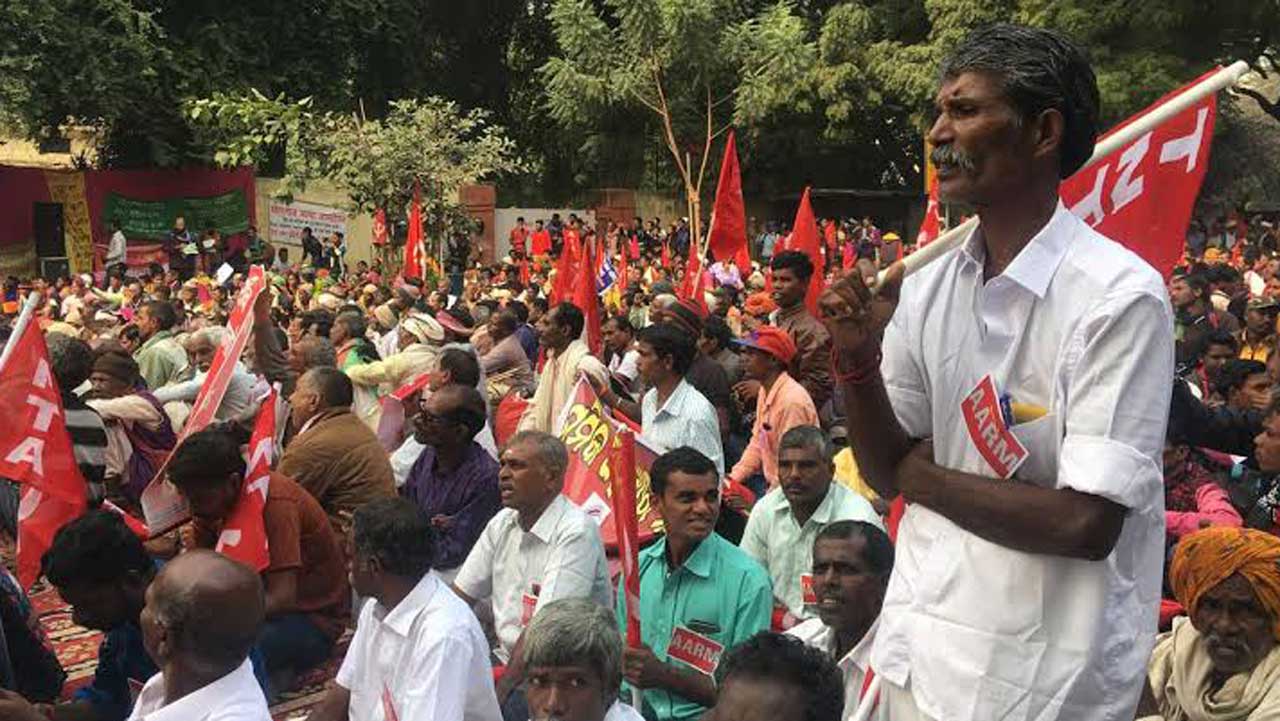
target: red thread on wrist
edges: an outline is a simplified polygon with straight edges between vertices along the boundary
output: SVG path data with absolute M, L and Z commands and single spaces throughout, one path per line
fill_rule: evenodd
M 846 372 L 841 370 L 834 346 L 831 353 L 832 373 L 839 382 L 854 385 L 864 385 L 870 382 L 878 376 L 882 359 L 882 352 L 878 348 L 874 355 Z

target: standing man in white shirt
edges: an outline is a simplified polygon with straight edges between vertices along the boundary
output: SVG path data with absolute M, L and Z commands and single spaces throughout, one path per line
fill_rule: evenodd
M 528 685 L 529 717 L 533 721 L 642 721 L 643 717 L 636 709 L 618 700 L 622 677 L 623 643 L 613 613 L 585 599 L 562 599 L 547 606 L 538 613 L 529 625 L 523 650 Z
M 497 684 L 497 696 L 506 721 L 527 721 L 528 711 L 520 686 L 525 678 L 521 653 L 524 630 L 537 611 L 560 598 L 587 598 L 604 607 L 611 606 L 612 590 L 598 526 L 593 519 L 561 493 L 568 461 L 567 449 L 558 438 L 538 431 L 522 431 L 514 435 L 500 454 L 499 485 L 503 508 L 487 525 L 454 580 L 453 589 L 470 605 L 491 598 L 498 644 L 495 654 L 506 668 Z
M 144 646 L 161 671 L 141 688 L 129 721 L 205 720 L 230 721 L 271 721 L 267 704 L 248 657 L 265 618 L 265 595 L 258 575 L 252 569 L 213 551 L 197 549 L 186 552 L 166 564 L 146 591 L 146 605 L 139 616 Z
M 881 698 L 889 719 L 1090 721 L 1132 718 L 1154 640 L 1164 547 L 1161 455 L 1173 374 L 1173 319 L 1163 279 L 1144 260 L 1092 230 L 1059 202 L 1058 186 L 1090 157 L 1097 133 L 1099 96 L 1093 72 L 1081 51 L 1055 32 L 1005 24 L 976 30 L 942 63 L 937 119 L 929 134 L 942 198 L 976 207 L 981 223 L 965 243 L 903 282 L 899 263 L 874 297 L 856 272 L 836 283 L 822 298 L 822 310 L 835 341 L 834 370 L 842 385 L 852 446 L 865 479 L 886 500 L 901 494 L 908 502 L 871 663 L 885 682 Z
M 786 632 L 830 656 L 841 672 L 845 692 L 842 718 L 849 719 L 856 710 L 872 675 L 871 657 L 879 616 L 893 564 L 894 550 L 888 535 L 878 526 L 864 522 L 844 520 L 822 527 L 811 548 L 817 615 Z
M 117 270 L 116 266 L 125 264 L 127 259 L 127 240 L 119 221 L 113 219 L 110 225 L 112 232 L 104 262 L 104 271 L 108 274 Z
M 498 721 L 501 717 L 493 686 L 488 645 L 478 621 L 464 602 L 458 598 L 430 567 L 435 548 L 430 521 L 412 501 L 390 498 L 372 501 L 354 511 L 347 556 L 350 583 L 357 595 L 368 598 L 360 613 L 356 633 L 331 689 L 307 721 L 382 721 L 393 718 L 403 721 Z
M 740 547 L 763 565 L 770 574 L 775 601 L 775 627 L 788 629 L 798 621 L 813 616 L 818 600 L 815 589 L 816 576 L 811 572 L 814 540 L 825 526 L 838 521 L 851 520 L 863 521 L 882 528 L 880 517 L 866 499 L 834 480 L 833 448 L 827 436 L 817 426 L 805 425 L 791 428 L 781 437 L 778 455 L 779 485 L 761 498 L 749 515 Z

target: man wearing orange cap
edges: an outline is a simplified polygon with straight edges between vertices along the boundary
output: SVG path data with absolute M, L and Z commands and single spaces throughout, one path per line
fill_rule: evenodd
M 777 458 L 780 439 L 791 428 L 803 425 L 819 425 L 817 411 L 809 394 L 786 370 L 796 355 L 796 346 L 787 332 L 774 326 L 762 326 L 743 338 L 734 342 L 744 349 L 744 372 L 747 377 L 760 383 L 761 390 L 756 399 L 756 416 L 749 445 L 739 461 L 729 473 L 730 479 L 742 483 L 762 470 L 769 489 L 776 487 L 778 482 Z
M 1139 708 L 1139 718 L 1157 718 L 1173 721 L 1212 719 L 1216 721 L 1255 721 L 1280 717 L 1280 599 L 1280 538 L 1259 530 L 1216 527 L 1185 536 L 1176 549 L 1168 577 L 1174 594 L 1191 616 L 1175 619 L 1172 631 L 1159 637 L 1149 665 L 1149 690 Z

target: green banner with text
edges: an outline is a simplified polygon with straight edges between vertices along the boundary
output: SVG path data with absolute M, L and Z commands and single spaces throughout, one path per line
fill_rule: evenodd
M 109 223 L 117 221 L 128 238 L 162 239 L 172 229 L 176 218 L 181 215 L 185 220 L 187 229 L 194 234 L 200 234 L 213 227 L 225 236 L 246 231 L 250 224 L 247 205 L 243 190 L 234 190 L 227 193 L 210 197 L 178 197 L 155 201 L 134 200 L 114 193 L 107 193 L 103 218 Z

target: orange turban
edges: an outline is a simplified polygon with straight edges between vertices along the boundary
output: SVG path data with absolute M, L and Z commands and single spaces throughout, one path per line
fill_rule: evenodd
M 1170 570 L 1170 584 L 1177 599 L 1194 618 L 1203 594 L 1237 572 L 1247 580 L 1273 620 L 1273 633 L 1280 641 L 1280 538 L 1259 530 L 1228 527 L 1210 527 L 1184 537 L 1176 547 Z
M 744 303 L 744 309 L 749 315 L 756 316 L 761 316 L 772 312 L 777 309 L 777 306 L 768 292 L 758 292 L 747 297 Z

